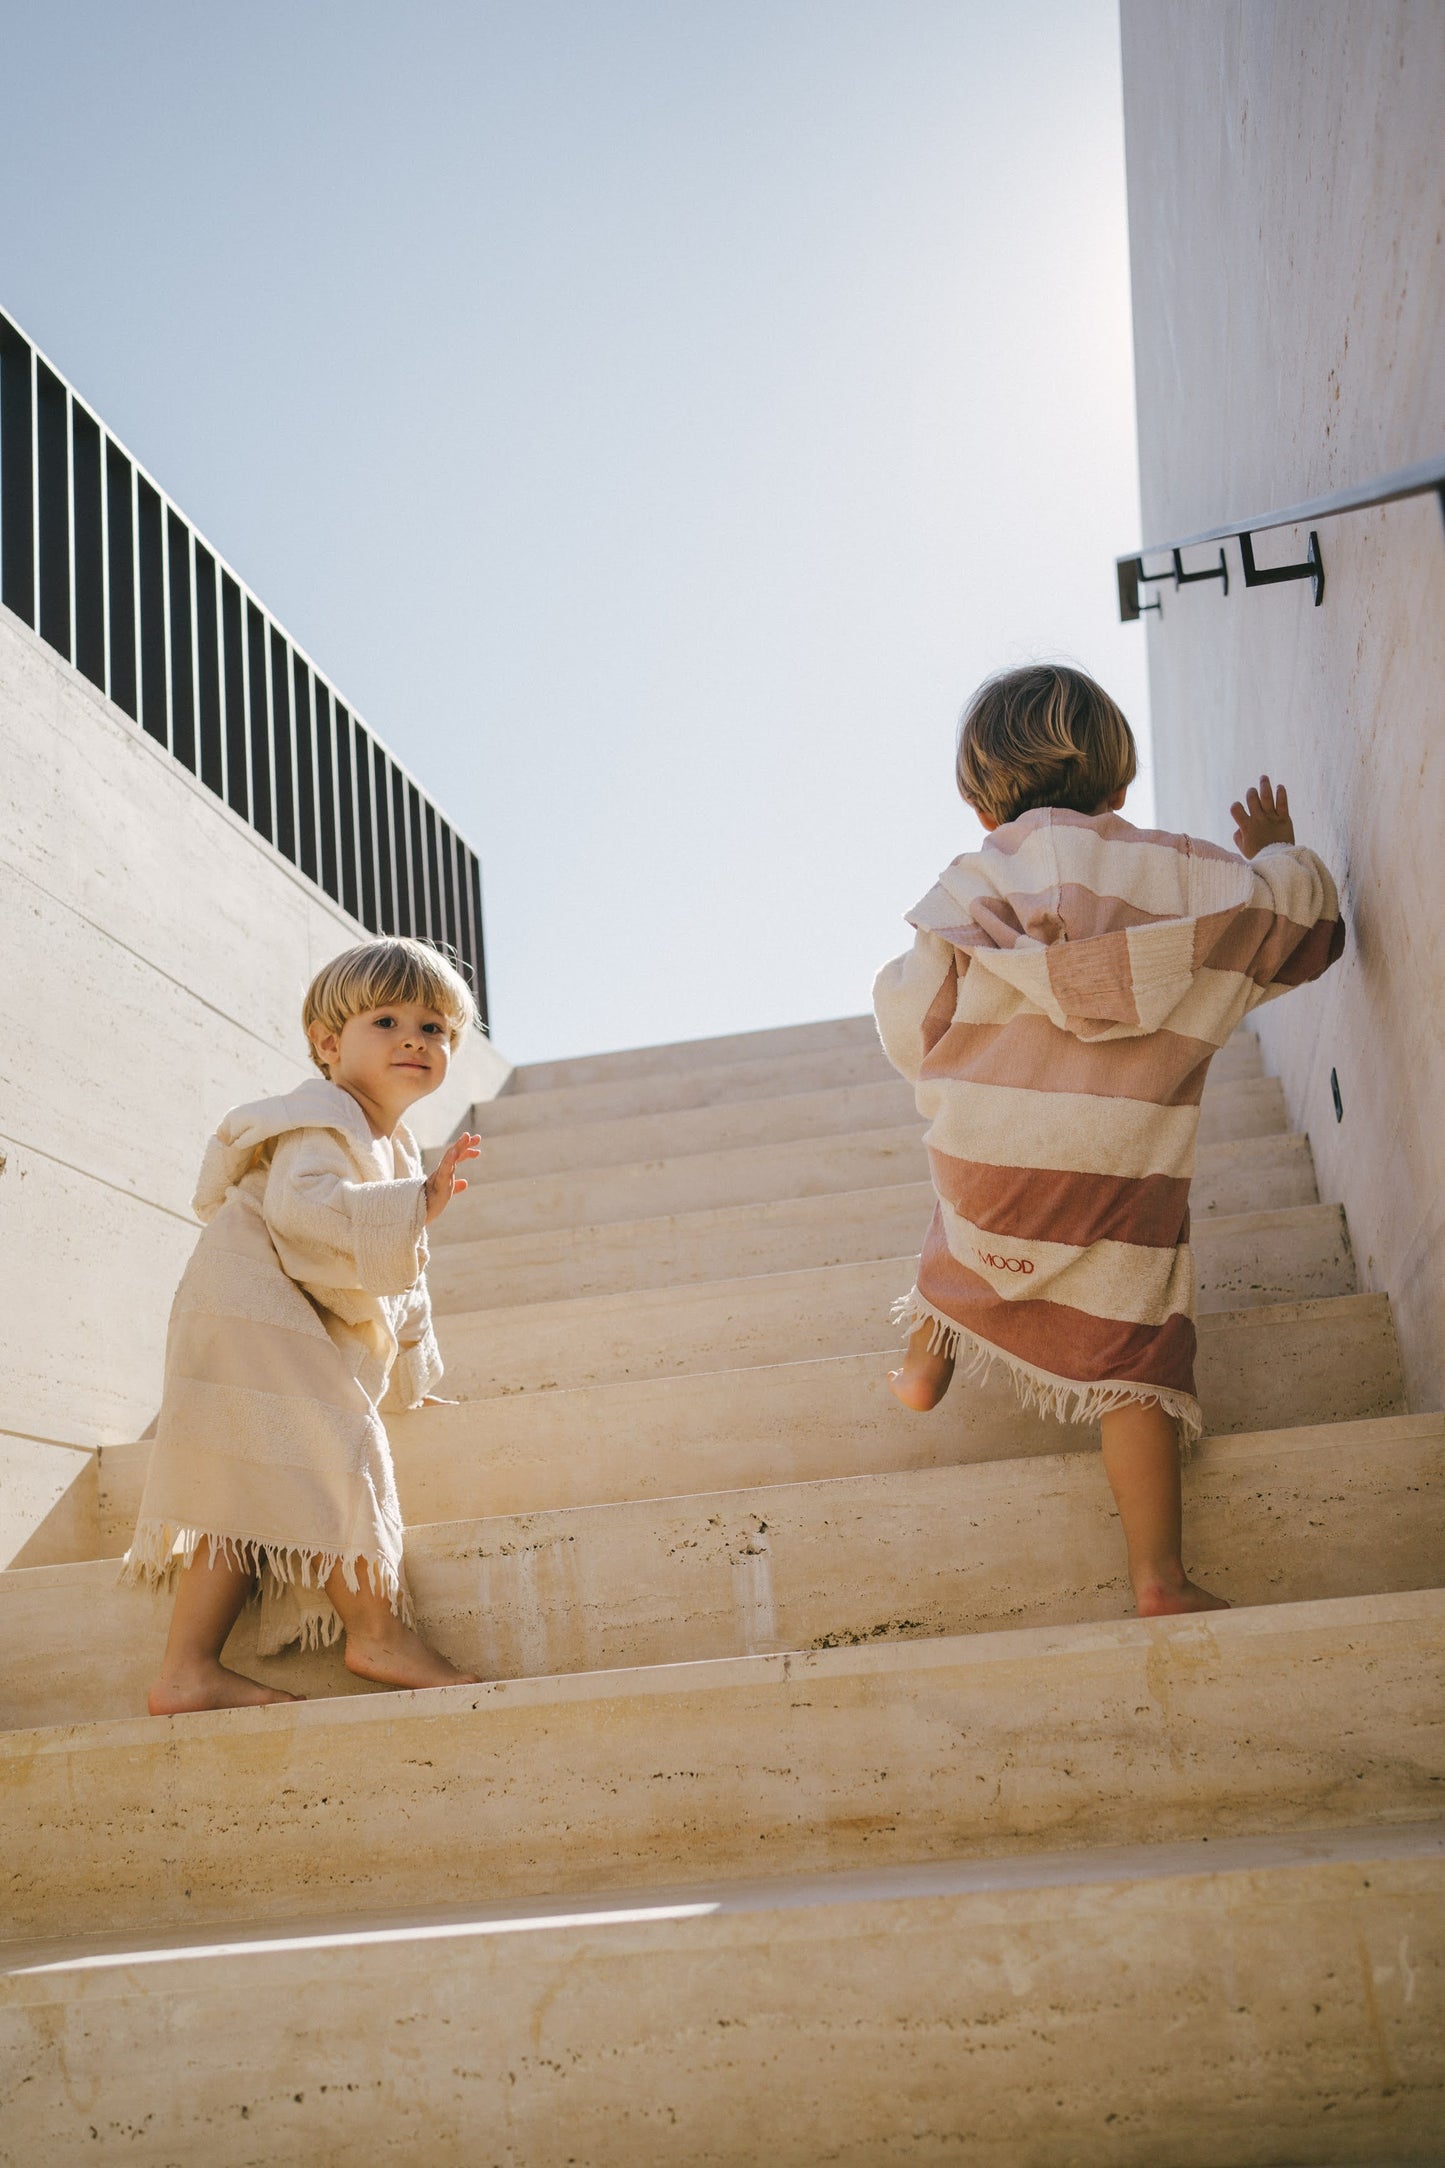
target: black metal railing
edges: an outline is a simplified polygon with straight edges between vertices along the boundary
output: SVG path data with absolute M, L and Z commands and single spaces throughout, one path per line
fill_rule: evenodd
M 259 601 L 13 322 L 0 314 L 0 601 L 346 912 L 373 932 L 414 935 L 452 951 L 473 986 L 483 1026 L 487 1017 L 479 864 L 476 854 Z
M 1224 543 L 1237 542 L 1244 585 L 1250 588 L 1308 579 L 1313 582 L 1316 607 L 1324 598 L 1324 567 L 1317 533 L 1312 531 L 1304 560 L 1270 567 L 1257 565 L 1252 541 L 1256 534 L 1308 523 L 1433 492 L 1438 495 L 1445 514 L 1445 457 L 1437 457 L 1357 486 L 1295 506 L 1211 528 L 1116 560 L 1120 619 L 1131 623 L 1149 611 L 1163 611 L 1159 599 L 1141 602 L 1139 588 L 1172 581 L 1176 588 L 1202 581 L 1219 581 L 1222 595 L 1229 593 L 1229 569 Z M 1217 562 L 1185 571 L 1183 551 L 1218 544 Z M 1164 556 L 1168 561 L 1157 571 L 1146 571 L 1144 558 Z

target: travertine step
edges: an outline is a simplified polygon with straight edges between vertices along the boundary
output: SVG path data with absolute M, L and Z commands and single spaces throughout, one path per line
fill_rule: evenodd
M 518 1677 L 1127 1616 L 1131 1608 L 1117 1523 L 1096 1456 L 1073 1452 L 1047 1459 L 1000 1461 L 417 1526 L 407 1531 L 407 1572 L 424 1632 L 454 1660 L 489 1677 Z M 1190 1568 L 1234 1604 L 1276 1603 L 1434 1586 L 1445 1581 L 1445 1416 L 1406 1417 L 1205 1442 L 1185 1475 Z M 170 1600 L 118 1585 L 114 1559 L 0 1575 L 0 1729 L 74 1723 L 140 1713 L 164 1643 Z M 234 1633 L 226 1655 L 235 1668 L 307 1696 L 374 1691 L 346 1673 L 338 1650 L 258 1658 L 252 1612 Z
M 487 1181 L 470 1176 L 471 1188 L 455 1200 L 437 1229 L 437 1245 L 587 1224 L 612 1223 L 728 1206 L 864 1189 L 927 1179 L 923 1123 L 908 1107 L 893 1127 L 872 1126 L 849 1133 L 821 1133 L 710 1151 L 692 1149 L 668 1158 L 660 1149 L 639 1161 Z M 1284 1132 L 1285 1115 L 1277 1079 L 1259 1078 L 1207 1090 L 1201 1110 L 1202 1141 Z
M 507 1092 L 525 1094 L 744 1064 L 763 1059 L 806 1059 L 838 1050 L 878 1046 L 877 1028 L 871 1013 L 853 1016 L 519 1065 L 511 1074 Z
M 742 1051 L 744 1041 L 773 1035 L 743 1035 L 743 1040 L 688 1042 L 672 1052 L 688 1057 L 660 1069 L 628 1067 L 637 1057 L 630 1055 L 585 1058 L 624 1065 L 602 1080 L 545 1084 L 541 1071 L 566 1065 L 530 1065 L 513 1073 L 516 1080 L 501 1097 L 472 1108 L 471 1128 L 493 1136 L 563 1123 L 599 1121 L 868 1083 L 897 1082 L 897 1075 L 885 1058 L 870 1019 L 846 1019 L 831 1042 L 825 1034 L 836 1027 L 803 1027 L 825 1033 L 811 1045 L 799 1041 L 790 1052 Z M 1261 1074 L 1259 1046 L 1254 1034 L 1243 1028 L 1216 1054 L 1211 1080 Z
M 120 2158 L 151 2168 L 204 2160 L 210 2168 L 310 2168 L 385 2157 L 442 2168 L 572 2161 L 602 2168 L 669 2162 L 728 2168 L 815 2168 L 819 2161 L 966 2160 L 972 2168 L 1025 2168 L 1084 2160 L 1101 2168 L 1429 2160 L 1445 2118 L 1445 1828 L 1413 1824 L 874 1869 L 849 1875 L 627 1891 L 347 1923 L 316 1920 L 294 1935 L 116 1940 L 90 1951 L 37 1950 L 9 1965 L 0 1988 L 0 2114 L 20 2162 Z
M 1438 1809 L 1445 1766 L 1438 1683 L 1445 1646 L 1445 1592 L 1429 1591 L 1225 1611 L 1191 1619 L 1128 1621 L 910 1641 L 291 1704 L 248 1710 L 0 1734 L 0 1875 L 13 1939 L 311 1915 L 635 1885 L 638 1881 L 832 1870 L 996 1853 L 1421 1819 Z
M 436 1253 L 475 1240 L 576 1229 L 579 1225 L 630 1223 L 712 1209 L 899 1186 L 928 1179 L 923 1123 L 910 1114 L 901 1124 L 840 1135 L 821 1135 L 630 1164 L 612 1165 L 484 1183 L 467 1173 L 470 1188 L 454 1200 L 437 1229 Z
M 470 1128 L 490 1138 L 579 1123 L 592 1123 L 856 1086 L 898 1082 L 898 1077 L 875 1040 L 802 1056 L 773 1057 L 560 1088 L 509 1093 L 472 1106 Z
M 504 1181 L 762 1145 L 905 1126 L 918 1120 L 912 1088 L 898 1076 L 883 1081 L 785 1093 L 775 1096 L 592 1121 L 570 1122 L 484 1137 L 479 1158 L 466 1168 L 468 1179 L 485 1186 Z
M 853 1355 L 559 1390 L 518 1393 L 388 1417 L 403 1508 L 408 1524 L 540 1509 L 1093 1448 L 1098 1432 L 1055 1423 L 1023 1407 L 1002 1377 L 956 1385 L 937 1411 L 923 1417 L 904 1410 L 885 1389 L 884 1374 L 897 1349 L 886 1346 Z M 1202 1317 L 1198 1377 L 1208 1429 L 1217 1435 L 1390 1416 L 1405 1410 L 1400 1363 L 1388 1299 L 1358 1295 Z M 102 1449 L 100 1475 L 102 1535 L 114 1552 L 123 1550 L 133 1529 L 149 1445 Z
M 814 1090 L 786 1090 L 774 1097 L 740 1100 L 589 1121 L 561 1121 L 550 1126 L 485 1137 L 479 1158 L 468 1168 L 469 1178 L 481 1185 L 579 1169 L 655 1161 L 680 1156 L 904 1126 L 917 1120 L 912 1086 L 891 1072 L 886 1080 Z M 1218 1053 L 1210 1073 L 1210 1095 L 1223 1084 L 1261 1074 L 1261 1049 L 1253 1034 L 1239 1034 Z
M 535 1231 L 470 1240 L 458 1237 L 484 1219 L 482 1192 L 474 1215 L 463 1218 L 467 1195 L 457 1201 L 458 1230 L 433 1250 L 428 1279 L 437 1312 L 462 1308 L 492 1308 L 670 1285 L 690 1284 L 918 1253 L 933 1210 L 934 1194 L 926 1178 L 908 1180 L 908 1170 L 926 1167 L 915 1140 L 899 1145 L 903 1132 L 876 1132 L 866 1148 L 847 1156 L 837 1148 L 775 1147 L 778 1181 L 792 1184 L 795 1193 L 776 1198 L 667 1212 L 653 1218 L 563 1223 Z M 812 1173 L 821 1183 L 834 1168 L 853 1173 L 864 1186 L 816 1194 L 796 1194 Z M 791 1152 L 805 1172 L 792 1176 L 780 1155 Z M 680 1171 L 695 1167 L 698 1160 L 673 1162 Z M 1269 1209 L 1264 1198 L 1253 1198 L 1253 1210 Z
M 452 1290 L 436 1306 L 450 1394 L 468 1399 L 495 1393 L 686 1373 L 855 1352 L 889 1337 L 892 1308 L 914 1282 L 915 1254 L 849 1264 L 490 1309 L 450 1309 Z M 1195 1246 L 1200 1314 L 1355 1292 L 1356 1272 L 1339 1206 L 1309 1206 L 1200 1223 Z

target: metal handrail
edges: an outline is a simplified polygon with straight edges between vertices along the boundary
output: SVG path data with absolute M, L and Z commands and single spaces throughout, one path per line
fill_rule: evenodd
M 1140 603 L 1138 588 L 1171 579 L 1176 587 L 1204 579 L 1221 579 L 1223 593 L 1228 593 L 1228 566 L 1222 546 L 1217 565 L 1187 573 L 1182 567 L 1182 552 L 1196 547 L 1238 541 L 1246 587 L 1307 578 L 1314 581 L 1316 606 L 1323 601 L 1324 569 L 1317 534 L 1311 532 L 1309 556 L 1301 564 L 1270 568 L 1256 566 L 1252 540 L 1256 534 L 1333 517 L 1429 493 L 1438 493 L 1445 514 L 1445 455 L 1439 455 L 1371 481 L 1287 508 L 1211 527 L 1172 542 L 1147 546 L 1139 552 L 1116 560 L 1121 621 L 1131 622 L 1160 607 L 1159 601 Z M 1144 558 L 1163 553 L 1171 562 L 1156 574 L 1144 571 Z
M 487 1015 L 479 860 L 426 793 L 235 572 L 13 320 L 0 313 L 0 601 L 307 878 L 371 932 L 412 935 L 448 949 L 472 984 L 483 1029 Z

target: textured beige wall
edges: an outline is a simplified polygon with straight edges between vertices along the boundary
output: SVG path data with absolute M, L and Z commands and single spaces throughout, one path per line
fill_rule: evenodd
M 1445 296 L 1440 115 L 1445 109 L 1445 11 L 1436 0 L 1123 0 L 1123 57 L 1144 537 L 1154 542 L 1349 486 L 1445 450 Z M 1162 590 L 1164 616 L 1147 619 L 1160 821 L 1229 841 L 1228 803 L 1263 769 L 1289 782 L 1299 836 L 1325 855 L 1341 883 L 1351 932 L 1345 959 L 1324 981 L 1260 1012 L 1267 1060 L 1283 1077 L 1292 1118 L 1312 1136 L 1324 1198 L 1344 1201 L 1366 1287 L 1394 1298 L 1413 1406 L 1445 1405 L 1445 772 L 1441 731 L 1445 660 L 1445 531 L 1438 502 L 1431 497 L 1319 524 L 1326 597 L 1317 611 L 1306 583 L 1245 592 L 1233 544 L 1229 598 L 1214 585 Z M 1261 564 L 1302 557 L 1307 535 L 1287 531 L 1257 541 Z M 1328 1078 L 1338 1070 L 1345 1118 L 1336 1124 Z
M 7 612 L 0 616 L 0 1151 L 0 1491 L 15 1509 L 0 1528 L 0 1565 L 34 1538 L 37 1512 L 67 1511 L 74 1450 L 45 1467 L 43 1447 L 95 1446 L 137 1436 L 157 1406 L 168 1301 L 197 1232 L 189 1204 L 205 1138 L 228 1105 L 289 1088 L 311 1073 L 299 1024 L 300 997 L 316 968 L 364 933 Z M 447 1087 L 418 1112 L 422 1142 L 441 1142 L 475 1100 L 494 1096 L 510 1065 L 477 1033 L 455 1060 Z

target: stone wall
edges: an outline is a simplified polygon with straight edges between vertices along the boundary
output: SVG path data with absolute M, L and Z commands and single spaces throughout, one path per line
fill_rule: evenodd
M 86 1506 L 94 1447 L 138 1436 L 157 1406 L 169 1298 L 197 1233 L 189 1203 L 205 1139 L 228 1105 L 290 1088 L 312 1073 L 298 1017 L 305 984 L 328 958 L 366 933 L 8 612 L 0 612 L 0 1001 L 0 1302 L 4 1316 L 0 1406 L 0 1564 L 44 1562 L 48 1538 Z M 510 1067 L 478 1032 L 455 1057 L 447 1087 L 419 1109 L 415 1127 L 424 1144 L 443 1142 L 475 1100 L 494 1096 Z
M 1207 0 L 1123 0 L 1123 59 L 1144 539 L 1156 542 L 1354 485 L 1445 450 L 1440 114 L 1445 108 L 1445 11 L 1431 0 Z M 1230 841 L 1229 803 L 1263 770 L 1289 783 L 1298 834 L 1326 857 L 1341 884 L 1351 932 L 1345 960 L 1320 983 L 1259 1014 L 1268 1063 L 1282 1075 L 1292 1118 L 1313 1140 L 1323 1198 L 1344 1201 L 1366 1288 L 1392 1294 L 1415 1407 L 1445 1405 L 1445 789 L 1440 697 L 1445 680 L 1445 528 L 1430 497 L 1319 524 L 1327 587 L 1318 611 L 1306 582 L 1245 592 L 1233 544 L 1229 598 L 1215 585 L 1162 589 L 1163 615 L 1146 620 L 1160 822 Z M 1257 538 L 1261 564 L 1301 558 L 1308 534 L 1289 530 Z M 1330 1071 L 1338 1073 L 1344 1119 L 1336 1121 Z

